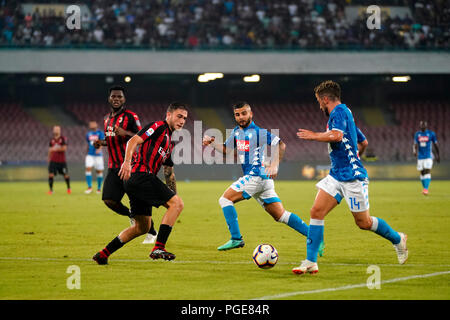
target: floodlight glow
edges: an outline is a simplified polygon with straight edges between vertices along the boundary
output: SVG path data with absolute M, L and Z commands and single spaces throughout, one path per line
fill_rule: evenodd
M 411 80 L 410 76 L 393 76 L 392 79 L 393 82 L 409 82 L 407 81 Z
M 197 80 L 199 81 L 197 82 L 206 82 L 214 80 L 219 78 L 223 78 L 224 77 L 223 73 L 204 73 L 199 75 Z
M 47 76 L 45 79 L 46 82 L 57 83 L 65 82 L 64 81 L 64 77 L 60 76 Z
M 246 76 L 243 78 L 244 82 L 259 82 L 260 80 L 260 76 L 256 74 L 250 76 Z
M 131 77 L 130 76 L 126 76 L 124 79 L 124 81 L 128 83 L 131 82 Z

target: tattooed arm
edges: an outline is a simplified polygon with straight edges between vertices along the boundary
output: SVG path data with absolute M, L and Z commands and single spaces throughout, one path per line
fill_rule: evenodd
M 164 174 L 166 182 L 166 184 L 175 194 L 177 193 L 176 186 L 176 181 L 173 167 L 169 166 L 164 166 Z

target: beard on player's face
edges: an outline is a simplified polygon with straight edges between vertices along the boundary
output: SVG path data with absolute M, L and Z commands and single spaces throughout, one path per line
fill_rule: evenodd
M 236 120 L 236 121 L 240 127 L 245 128 L 249 126 L 252 120 L 252 117 L 250 117 L 247 119 Z

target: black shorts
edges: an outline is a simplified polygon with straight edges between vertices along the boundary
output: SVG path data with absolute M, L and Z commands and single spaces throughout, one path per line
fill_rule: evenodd
M 117 202 L 121 201 L 125 193 L 124 185 L 118 174 L 120 170 L 119 168 L 108 168 L 107 174 L 104 180 L 103 185 L 102 200 L 113 200 Z
M 131 216 L 142 215 L 151 216 L 151 207 L 158 207 L 168 202 L 175 194 L 174 192 L 155 175 L 143 172 L 138 172 L 136 173 L 132 173 L 130 179 L 124 183 L 125 189 L 130 201 L 130 206 Z
M 62 175 L 67 175 L 68 173 L 67 163 L 65 162 L 62 163 L 58 162 L 50 162 L 48 168 L 48 170 L 49 174 L 53 174 L 56 176 L 58 173 Z

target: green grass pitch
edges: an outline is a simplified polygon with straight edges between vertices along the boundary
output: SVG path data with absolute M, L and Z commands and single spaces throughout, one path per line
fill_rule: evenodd
M 257 298 L 280 299 L 450 299 L 450 261 L 449 249 L 450 231 L 450 181 L 432 181 L 429 196 L 422 196 L 420 181 L 397 182 L 372 181 L 369 190 L 372 215 L 385 219 L 394 229 L 407 233 L 410 257 L 405 265 L 399 265 L 391 243 L 371 232 L 358 229 L 344 201 L 325 219 L 325 256 L 319 259 L 319 274 L 298 276 L 290 271 L 306 257 L 305 238 L 283 224 L 276 223 L 253 199 L 236 204 L 240 225 L 246 244 L 244 248 L 219 253 L 216 248 L 229 239 L 229 233 L 217 199 L 232 181 L 178 183 L 178 190 L 185 203 L 185 208 L 174 228 L 167 245 L 168 250 L 178 255 L 175 261 L 153 261 L 147 257 L 152 245 L 142 245 L 143 236 L 129 243 L 110 257 L 108 266 L 100 266 L 90 259 L 123 229 L 130 225 L 128 219 L 113 213 L 102 203 L 100 194 L 83 194 L 85 186 L 81 181 L 73 183 L 71 196 L 66 194 L 64 182 L 58 178 L 55 182 L 55 194 L 48 196 L 46 183 L 0 183 L 0 299 L 204 299 L 253 299 Z M 309 223 L 309 211 L 317 191 L 312 181 L 276 181 L 276 189 L 286 209 L 298 214 L 305 222 Z M 273 269 L 259 270 L 250 259 L 254 248 L 261 243 L 270 243 L 276 247 L 280 256 L 278 263 Z M 380 267 L 381 289 L 370 289 L 364 286 L 371 274 L 366 271 L 371 264 Z M 81 289 L 67 289 L 67 279 L 72 275 L 66 271 L 73 265 L 79 266 Z M 154 220 L 158 226 L 164 211 L 162 207 L 153 211 Z

